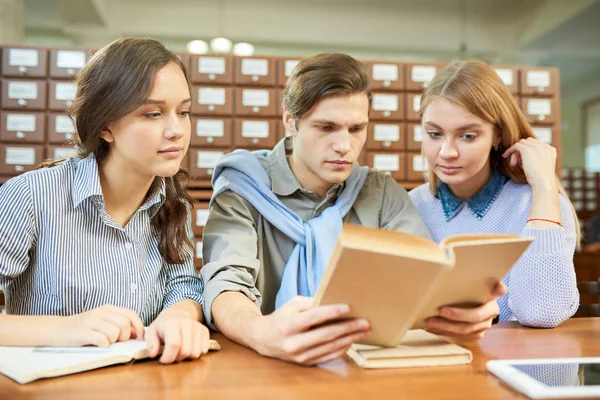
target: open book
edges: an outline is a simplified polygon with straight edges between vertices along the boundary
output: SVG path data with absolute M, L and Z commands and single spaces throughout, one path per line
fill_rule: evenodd
M 398 346 L 408 330 L 423 327 L 425 318 L 437 315 L 440 307 L 446 305 L 477 306 L 488 301 L 497 282 L 502 279 L 531 243 L 534 238 L 503 234 L 460 235 L 448 238 L 438 245 L 433 241 L 410 234 L 345 224 L 315 297 L 315 305 L 345 303 L 351 306 L 350 318 L 366 318 L 371 325 L 372 333 L 360 343 L 390 347 Z
M 358 344 L 354 344 L 346 353 L 362 368 L 394 368 L 438 366 L 468 364 L 472 362 L 472 352 L 435 335 L 422 330 L 411 330 L 406 333 L 399 346 L 392 348 Z
M 89 347 L 0 347 L 0 372 L 19 383 L 24 384 L 38 379 L 61 376 L 95 369 L 111 365 L 125 363 L 150 357 L 145 340 L 130 340 L 125 342 L 116 342 L 107 348 Z M 210 340 L 210 350 L 220 350 L 220 345 L 215 340 Z

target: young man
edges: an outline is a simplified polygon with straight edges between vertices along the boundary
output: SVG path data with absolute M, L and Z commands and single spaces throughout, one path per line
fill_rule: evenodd
M 263 355 L 312 366 L 342 356 L 351 344 L 370 334 L 367 320 L 342 319 L 350 311 L 347 305 L 312 306 L 312 299 L 342 226 L 342 222 L 412 233 L 429 237 L 428 231 L 409 199 L 406 191 L 388 175 L 358 165 L 357 161 L 365 143 L 371 98 L 367 72 L 357 60 L 342 54 L 321 54 L 300 62 L 285 86 L 283 121 L 286 131 L 291 135 L 278 143 L 273 150 L 255 153 L 238 152 L 225 156 L 216 168 L 213 183 L 215 192 L 204 234 L 204 266 L 200 272 L 204 283 L 204 310 L 208 324 L 233 340 L 251 348 Z M 497 303 L 492 299 L 484 305 L 470 310 L 450 308 L 446 318 L 432 318 L 430 328 L 437 333 L 465 337 L 480 337 L 498 313 Z M 499 283 L 497 296 L 504 293 L 505 287 Z

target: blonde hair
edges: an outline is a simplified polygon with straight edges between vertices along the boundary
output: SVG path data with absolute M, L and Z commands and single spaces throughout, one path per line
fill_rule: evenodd
M 459 106 L 468 112 L 493 125 L 494 131 L 501 139 L 500 150 L 490 150 L 490 162 L 493 168 L 517 183 L 528 183 L 522 167 L 510 165 L 510 160 L 502 157 L 503 151 L 522 139 L 535 137 L 531 127 L 519 107 L 515 98 L 505 85 L 493 68 L 481 61 L 456 61 L 442 69 L 431 82 L 421 99 L 421 118 L 428 105 L 438 98 L 444 98 Z M 556 177 L 558 190 L 569 202 L 573 211 L 577 235 L 577 245 L 579 248 L 580 234 L 579 221 L 575 211 L 558 177 Z M 437 176 L 430 169 L 427 174 L 432 194 L 436 194 L 439 183 Z

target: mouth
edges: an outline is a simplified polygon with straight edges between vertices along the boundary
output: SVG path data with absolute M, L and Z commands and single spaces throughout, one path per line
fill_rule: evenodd
M 346 165 L 351 165 L 352 163 L 348 161 L 344 160 L 336 160 L 332 161 L 327 161 L 327 163 L 328 163 L 341 166 Z
M 177 154 L 183 150 L 183 148 L 178 146 L 173 146 L 166 149 L 158 151 L 158 153 L 163 154 Z
M 458 173 L 461 169 L 461 167 L 454 166 L 448 165 L 438 165 L 438 168 L 443 172 L 446 174 L 453 174 Z

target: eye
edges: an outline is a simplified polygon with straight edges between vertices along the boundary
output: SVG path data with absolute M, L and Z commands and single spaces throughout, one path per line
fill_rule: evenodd
M 180 116 L 184 117 L 184 118 L 189 116 L 190 115 L 190 111 L 188 110 L 184 110 L 186 111 L 183 111 L 179 113 L 180 115 Z
M 330 125 L 323 125 L 318 127 L 323 132 L 331 132 L 333 129 L 334 128 Z
M 148 113 L 144 114 L 145 116 L 146 117 L 152 119 L 156 119 L 160 117 L 161 115 L 161 113 L 157 112 L 151 112 L 153 113 Z
M 442 137 L 442 134 L 440 132 L 434 131 L 427 131 L 427 133 L 432 139 L 436 139 Z
M 463 139 L 468 142 L 472 141 L 476 139 L 477 135 L 473 133 L 466 133 L 463 135 Z

